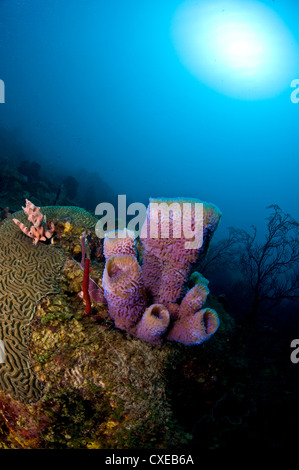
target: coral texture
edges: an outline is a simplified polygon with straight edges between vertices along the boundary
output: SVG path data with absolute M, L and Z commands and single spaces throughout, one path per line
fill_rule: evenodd
M 4 341 L 6 354 L 6 363 L 0 365 L 0 389 L 21 400 L 29 401 L 34 400 L 39 396 L 40 388 L 28 365 L 27 338 L 26 334 L 27 328 L 34 315 L 37 302 L 46 295 L 57 292 L 57 278 L 65 259 L 63 253 L 50 246 L 42 245 L 34 246 L 22 233 L 9 217 L 0 228 L 0 338 Z
M 27 216 L 29 222 L 33 224 L 29 229 L 25 224 L 14 218 L 13 220 L 16 225 L 18 225 L 22 232 L 29 237 L 33 239 L 33 243 L 36 245 L 39 241 L 45 241 L 53 236 L 55 229 L 53 222 L 50 223 L 49 227 L 47 227 L 47 223 L 46 216 L 40 213 L 40 207 L 36 207 L 33 203 L 26 199 L 26 207 L 22 209 Z
M 6 356 L 6 364 L 0 364 L 0 390 L 23 402 L 32 402 L 40 397 L 40 386 L 33 375 L 29 366 L 29 357 L 27 347 L 27 334 L 29 325 L 35 314 L 37 303 L 45 296 L 58 292 L 58 278 L 66 259 L 64 252 L 53 245 L 39 244 L 35 247 L 26 236 L 25 238 L 11 217 L 8 217 L 0 227 L 0 339 L 4 341 Z M 74 207 L 43 207 L 43 213 L 50 219 L 59 221 L 68 218 L 75 224 L 87 228 L 94 229 L 96 219 L 82 209 Z M 26 216 L 22 210 L 14 214 L 22 223 L 26 223 Z
M 110 258 L 111 256 L 116 255 L 127 255 L 136 256 L 135 236 L 134 232 L 129 230 L 125 228 L 126 229 L 110 232 L 105 234 L 104 243 L 104 255 L 106 260 Z
M 131 332 L 135 331 L 136 324 L 140 318 L 146 306 L 146 297 L 142 277 L 141 269 L 135 257 L 128 255 L 116 255 L 110 257 L 106 263 L 103 275 L 103 285 L 105 298 L 107 299 L 109 313 L 114 320 L 116 327 Z
M 214 205 L 195 199 L 151 199 L 147 211 L 147 218 L 141 230 L 141 240 L 144 247 L 143 262 L 143 276 L 146 287 L 152 295 L 154 302 L 166 304 L 176 302 L 184 292 L 183 288 L 193 265 L 205 256 L 212 236 L 218 225 L 221 215 L 219 209 Z M 191 231 L 196 232 L 196 217 L 202 217 L 203 238 L 196 248 L 186 248 L 187 237 L 184 235 L 187 228 Z M 203 213 L 199 215 L 196 211 L 196 204 L 203 204 Z M 157 228 L 154 238 L 151 232 L 155 224 Z M 164 205 L 165 210 L 159 210 Z M 174 231 L 180 229 L 178 234 Z

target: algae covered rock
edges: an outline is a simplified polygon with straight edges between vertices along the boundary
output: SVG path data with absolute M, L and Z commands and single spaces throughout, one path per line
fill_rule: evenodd
M 28 363 L 29 357 L 27 345 L 28 327 L 34 316 L 37 303 L 44 297 L 50 294 L 59 292 L 58 279 L 68 253 L 61 242 L 61 248 L 45 244 L 34 245 L 30 239 L 15 225 L 10 215 L 0 227 L 0 338 L 5 344 L 6 359 L 5 364 L 0 364 L 0 390 L 21 401 L 30 402 L 36 400 L 40 395 L 40 387 L 34 376 Z M 69 207 L 44 207 L 42 212 L 58 227 L 60 220 L 69 219 L 76 226 L 86 226 L 92 228 L 96 220 L 88 213 L 82 209 Z M 22 223 L 29 225 L 26 215 L 21 211 L 14 214 Z
M 0 284 L 0 337 L 8 347 L 7 363 L 0 365 L 0 448 L 75 448 L 98 449 L 155 448 L 182 448 L 191 442 L 189 429 L 184 428 L 177 419 L 178 415 L 174 405 L 172 387 L 180 373 L 190 361 L 190 356 L 201 355 L 205 363 L 209 363 L 210 374 L 214 367 L 209 358 L 218 358 L 217 347 L 218 343 L 222 355 L 227 354 L 227 334 L 233 327 L 227 314 L 223 313 L 219 335 L 204 347 L 193 346 L 189 349 L 179 344 L 167 342 L 161 346 L 155 346 L 145 342 L 116 327 L 107 310 L 107 305 L 92 302 L 92 315 L 84 316 L 84 304 L 81 293 L 83 278 L 83 271 L 80 265 L 80 237 L 83 230 L 87 232 L 91 254 L 91 277 L 101 288 L 104 263 L 101 241 L 96 237 L 94 230 L 96 219 L 83 209 L 71 207 L 43 207 L 43 212 L 55 225 L 56 232 L 52 244 L 33 245 L 31 240 L 22 233 L 9 217 L 0 228 L 1 261 Z M 26 224 L 25 216 L 21 212 L 16 215 Z M 216 300 L 210 299 L 209 307 L 213 308 Z
M 45 297 L 37 306 L 35 317 L 30 326 L 28 346 L 30 353 L 30 367 L 39 383 L 43 385 L 41 398 L 35 403 L 27 404 L 21 403 L 2 393 L 0 398 L 5 407 L 4 415 L 9 422 L 14 418 L 14 422 L 22 421 L 22 428 L 16 424 L 7 434 L 4 441 L 7 447 L 80 448 L 114 448 L 151 447 L 164 448 L 183 445 L 188 441 L 188 434 L 175 422 L 167 389 L 167 380 L 172 368 L 180 362 L 177 350 L 170 345 L 160 348 L 154 347 L 115 328 L 104 307 L 97 307 L 101 319 L 96 321 L 91 317 L 84 316 L 84 306 L 75 289 L 77 280 L 83 277 L 75 262 L 68 262 L 64 267 L 60 281 L 60 293 Z

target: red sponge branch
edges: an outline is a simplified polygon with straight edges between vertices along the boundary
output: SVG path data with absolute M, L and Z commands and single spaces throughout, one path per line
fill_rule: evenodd
M 89 315 L 91 311 L 91 304 L 89 292 L 89 275 L 90 263 L 90 259 L 86 258 L 84 267 L 83 282 L 83 288 L 82 286 L 83 294 L 83 299 L 85 303 L 85 309 L 84 313 L 85 315 Z

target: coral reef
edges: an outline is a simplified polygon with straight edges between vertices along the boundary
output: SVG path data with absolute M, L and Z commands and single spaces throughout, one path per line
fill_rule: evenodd
M 0 388 L 21 400 L 23 399 L 34 400 L 39 396 L 39 387 L 28 365 L 26 330 L 33 317 L 37 302 L 46 295 L 57 292 L 57 277 L 65 259 L 63 253 L 56 250 L 51 246 L 41 245 L 35 247 L 21 232 L 9 216 L 0 229 L 0 334 L 0 338 L 4 341 L 6 353 L 6 363 L 0 365 Z
M 83 278 L 76 294 L 82 290 L 86 306 L 85 313 L 89 313 L 96 308 L 98 314 L 104 302 L 108 301 L 108 311 L 116 326 L 155 345 L 160 345 L 165 338 L 187 344 L 196 344 L 209 338 L 216 330 L 219 324 L 216 312 L 209 309 L 202 310 L 208 293 L 207 282 L 201 275 L 197 279 L 198 285 L 192 288 L 181 302 L 169 302 L 157 305 L 150 305 L 144 283 L 143 271 L 136 258 L 136 247 L 134 236 L 126 229 L 121 237 L 105 239 L 104 251 L 107 258 L 103 274 L 91 260 L 91 256 L 102 259 L 98 251 L 99 240 L 94 241 L 94 230 L 96 219 L 84 210 L 74 207 L 43 207 L 43 214 L 51 220 L 57 234 L 53 240 L 53 245 L 39 244 L 35 246 L 30 243 L 17 228 L 11 215 L 6 219 L 0 228 L 0 281 L 0 338 L 5 341 L 7 360 L 5 365 L 1 365 L 0 385 L 1 389 L 22 401 L 33 401 L 40 396 L 40 387 L 28 366 L 27 337 L 27 329 L 34 316 L 37 304 L 43 297 L 57 292 L 57 280 L 64 264 L 73 260 L 79 267 Z M 13 214 L 24 227 L 26 214 L 31 222 L 39 225 L 45 218 L 28 200 L 24 212 Z M 73 241 L 75 232 L 77 237 L 85 231 L 93 233 L 89 247 L 86 243 L 85 234 L 81 245 Z M 82 254 L 81 264 L 85 263 L 85 275 L 76 259 L 82 250 L 82 246 L 90 252 L 87 263 L 86 253 Z M 101 288 L 91 276 L 94 270 L 98 272 L 97 283 L 102 278 L 105 299 Z M 143 258 L 143 269 L 152 254 L 146 244 L 147 258 Z M 209 216 L 209 223 L 216 218 Z M 190 257 L 187 265 L 190 269 Z M 162 276 L 160 283 L 166 277 Z M 162 245 L 166 240 L 161 240 Z
M 181 342 L 186 345 L 198 344 L 210 338 L 218 330 L 219 320 L 216 311 L 209 309 L 201 310 L 209 293 L 208 281 L 198 273 L 195 286 L 188 292 L 187 283 L 192 268 L 206 253 L 212 236 L 218 225 L 221 214 L 216 206 L 198 200 L 178 199 L 151 199 L 147 212 L 147 218 L 141 230 L 141 241 L 144 250 L 143 254 L 142 271 L 137 261 L 134 234 L 127 230 L 112 232 L 105 235 L 104 252 L 106 263 L 103 279 L 104 294 L 108 303 L 108 310 L 117 327 L 125 330 L 154 345 L 161 345 L 164 339 Z M 186 224 L 191 229 L 194 238 L 200 230 L 199 221 L 202 225 L 202 238 L 194 248 L 186 247 L 186 238 L 185 234 Z M 154 304 L 144 311 L 148 303 L 148 296 Z M 156 232 L 153 237 L 152 231 L 154 223 Z M 198 206 L 202 206 L 202 212 L 197 212 Z M 179 235 L 175 232 L 179 226 Z
M 0 391 L 0 448 L 29 449 L 33 448 L 56 449 L 184 449 L 191 444 L 191 432 L 193 424 L 210 409 L 223 394 L 222 381 L 226 380 L 223 370 L 230 360 L 236 368 L 236 361 L 230 350 L 232 321 L 215 300 L 210 298 L 209 307 L 219 309 L 222 321 L 216 341 L 210 341 L 199 348 L 186 348 L 178 343 L 165 343 L 163 348 L 155 347 L 115 328 L 104 306 L 96 306 L 101 316 L 101 321 L 94 322 L 92 316 L 84 316 L 84 307 L 77 294 L 82 281 L 83 271 L 76 261 L 68 260 L 62 269 L 59 281 L 59 293 L 45 297 L 38 303 L 33 321 L 29 324 L 28 347 L 30 354 L 30 367 L 39 382 L 43 384 L 42 394 L 40 400 L 29 404 L 23 403 Z M 184 408 L 184 417 L 180 416 Z
M 27 216 L 28 221 L 34 224 L 29 228 L 25 224 L 14 218 L 13 220 L 16 225 L 18 225 L 22 232 L 26 235 L 33 239 L 33 242 L 36 246 L 39 241 L 45 241 L 53 236 L 55 229 L 53 222 L 50 223 L 48 228 L 47 225 L 46 216 L 40 213 L 40 207 L 36 207 L 33 203 L 26 199 L 26 207 L 22 209 Z
M 4 341 L 6 353 L 6 363 L 0 365 L 0 389 L 23 401 L 35 401 L 40 395 L 40 387 L 28 366 L 29 359 L 27 345 L 27 333 L 29 325 L 34 316 L 37 304 L 43 297 L 58 292 L 57 279 L 66 260 L 66 255 L 64 251 L 51 245 L 39 244 L 35 246 L 22 234 L 10 215 L 0 227 L 0 339 Z M 82 209 L 69 207 L 43 207 L 43 213 L 54 222 L 58 230 L 58 222 L 66 218 L 70 218 L 72 223 L 80 226 L 80 233 L 82 233 L 82 227 L 93 228 L 96 220 L 88 213 Z M 26 223 L 26 215 L 21 211 L 14 214 L 22 223 Z
M 96 236 L 94 231 L 96 219 L 87 212 L 77 207 L 42 207 L 42 213 L 56 225 L 52 244 L 34 244 L 15 226 L 11 215 L 1 224 L 0 231 L 0 339 L 5 340 L 7 362 L 0 365 L 0 448 L 85 448 L 89 449 L 126 448 L 183 448 L 190 440 L 190 435 L 176 420 L 169 383 L 187 360 L 189 349 L 175 342 L 167 342 L 161 347 L 152 347 L 161 345 L 178 321 L 192 318 L 194 310 L 203 307 L 211 310 L 215 307 L 206 299 L 207 281 L 199 275 L 191 276 L 192 281 L 200 281 L 200 289 L 192 286 L 184 302 L 165 305 L 150 305 L 144 287 L 141 268 L 135 255 L 135 243 L 133 239 L 121 241 L 126 254 L 120 248 L 104 262 L 102 242 Z M 227 318 L 222 312 L 218 341 L 210 341 L 210 349 L 215 356 L 227 347 Z M 90 261 L 88 269 L 91 316 L 83 315 L 86 307 L 78 294 L 82 289 L 87 256 Z M 96 287 L 96 291 L 100 293 L 103 284 L 109 305 L 98 303 L 91 294 L 92 282 Z M 195 325 L 198 333 L 204 325 L 206 335 L 211 332 L 212 318 L 206 316 L 201 325 Z M 13 215 L 26 224 L 26 215 L 21 211 Z
M 162 448 L 181 447 L 190 441 L 190 435 L 180 427 L 174 418 L 167 389 L 167 377 L 180 361 L 180 353 L 172 348 L 167 347 L 162 350 L 140 341 L 134 337 L 122 334 L 120 330 L 113 329 L 108 315 L 107 321 L 99 323 L 92 322 L 91 317 L 82 317 L 83 312 L 79 307 L 73 275 L 81 273 L 75 263 L 64 268 L 60 282 L 60 294 L 42 300 L 38 306 L 36 314 L 31 326 L 29 345 L 31 353 L 31 367 L 39 381 L 45 384 L 42 398 L 37 402 L 30 405 L 21 404 L 0 392 L 0 419 L 1 442 L 9 448 L 72 448 L 99 449 Z M 70 283 L 74 282 L 74 290 L 70 296 Z M 5 418 L 1 435 L 1 416 Z

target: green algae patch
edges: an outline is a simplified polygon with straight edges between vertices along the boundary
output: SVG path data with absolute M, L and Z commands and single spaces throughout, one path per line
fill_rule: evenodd
M 212 340 L 203 345 L 186 348 L 182 344 L 167 342 L 161 347 L 153 346 L 115 328 L 104 304 L 92 305 L 92 316 L 85 316 L 82 298 L 77 294 L 83 278 L 83 271 L 75 260 L 69 258 L 63 268 L 59 282 L 59 293 L 47 296 L 38 303 L 34 319 L 31 323 L 28 341 L 31 369 L 42 387 L 42 398 L 32 405 L 21 404 L 9 397 L 1 395 L 0 399 L 6 408 L 2 414 L 10 425 L 9 429 L 3 422 L 1 443 L 8 448 L 41 448 L 128 449 L 132 448 L 165 449 L 183 449 L 190 444 L 192 436 L 189 429 L 181 425 L 179 409 L 196 393 L 199 401 L 216 386 L 215 377 L 221 370 L 222 358 L 229 354 L 228 332 L 233 328 L 229 315 L 217 305 L 223 321 L 222 328 Z M 94 263 L 93 275 L 97 281 L 102 269 L 101 265 Z M 23 420 L 22 427 L 16 424 L 21 416 Z M 208 302 L 216 304 L 217 299 L 211 298 Z M 186 388 L 192 383 L 191 392 Z
M 189 440 L 189 436 L 177 423 L 173 416 L 168 395 L 168 378 L 173 362 L 177 363 L 177 349 L 171 344 L 156 348 L 114 327 L 104 305 L 93 306 L 97 321 L 91 316 L 84 316 L 84 304 L 77 291 L 77 285 L 82 279 L 82 271 L 76 262 L 70 260 L 65 264 L 60 281 L 60 293 L 43 298 L 37 306 L 35 317 L 30 326 L 29 344 L 31 369 L 42 385 L 43 395 L 39 402 L 35 404 L 35 418 L 46 426 L 40 428 L 40 439 L 38 447 L 49 448 L 162 448 L 182 446 Z

